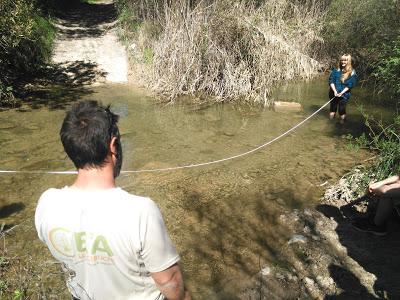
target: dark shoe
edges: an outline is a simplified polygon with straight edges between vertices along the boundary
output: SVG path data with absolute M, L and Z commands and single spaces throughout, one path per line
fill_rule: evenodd
M 387 234 L 386 227 L 385 225 L 379 226 L 375 225 L 371 219 L 369 218 L 361 218 L 352 222 L 352 226 L 357 230 L 362 232 L 366 232 L 371 233 L 378 236 L 383 236 Z

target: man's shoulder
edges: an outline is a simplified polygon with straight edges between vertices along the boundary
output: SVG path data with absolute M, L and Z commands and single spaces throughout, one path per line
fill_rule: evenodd
M 115 188 L 113 192 L 117 196 L 118 196 L 123 199 L 126 199 L 132 201 L 138 201 L 142 203 L 153 203 L 153 200 L 152 200 L 148 197 L 133 194 L 121 188 Z
M 47 205 L 60 207 L 60 205 L 68 205 L 72 203 L 79 205 L 78 203 L 83 203 L 95 201 L 99 209 L 102 207 L 106 207 L 110 208 L 109 204 L 112 202 L 113 205 L 110 209 L 115 208 L 121 211 L 125 210 L 129 211 L 134 209 L 138 212 L 158 210 L 158 207 L 153 200 L 147 197 L 135 195 L 128 192 L 121 188 L 115 188 L 108 190 L 82 191 L 66 187 L 59 189 L 57 188 L 51 188 L 42 193 L 40 197 L 38 206 L 49 206 Z
M 154 201 L 147 197 L 136 195 L 128 192 L 121 188 L 115 188 L 107 190 L 81 191 L 83 190 L 74 189 L 67 187 L 62 188 L 50 188 L 42 193 L 39 202 L 50 200 L 61 200 L 63 199 L 68 200 L 87 199 L 94 198 L 100 201 L 101 199 L 108 200 L 122 204 L 142 206 L 151 206 L 155 205 Z
M 47 199 L 50 199 L 54 197 L 57 197 L 58 194 L 62 192 L 62 189 L 54 188 L 50 188 L 48 189 L 42 193 L 40 197 L 39 202 L 44 201 Z
M 154 210 L 154 209 L 158 210 L 158 206 L 157 205 L 151 198 L 130 193 L 120 188 L 119 192 L 121 201 L 123 201 L 126 205 L 133 206 L 137 209 L 139 208 L 143 210 Z

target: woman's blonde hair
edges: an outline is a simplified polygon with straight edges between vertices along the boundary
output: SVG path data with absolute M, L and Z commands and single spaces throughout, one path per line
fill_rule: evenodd
M 350 54 L 343 54 L 339 59 L 339 64 L 338 69 L 342 70 L 341 82 L 343 83 L 344 81 L 350 77 L 353 70 L 352 63 L 352 58 Z M 347 59 L 348 61 L 343 70 L 340 61 L 343 57 Z

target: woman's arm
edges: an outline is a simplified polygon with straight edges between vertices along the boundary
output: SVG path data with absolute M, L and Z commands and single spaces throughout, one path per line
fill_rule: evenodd
M 346 87 L 341 91 L 341 92 L 337 94 L 337 97 L 342 97 L 343 94 L 350 90 L 350 88 Z
M 336 88 L 334 83 L 331 83 L 330 86 L 333 92 L 334 92 L 334 96 L 337 97 L 338 95 Z

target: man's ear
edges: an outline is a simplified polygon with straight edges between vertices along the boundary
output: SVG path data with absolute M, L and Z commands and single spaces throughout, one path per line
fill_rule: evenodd
M 117 139 L 116 137 L 112 137 L 111 142 L 110 140 L 110 145 L 109 150 L 110 148 L 110 153 L 114 155 L 117 155 Z

